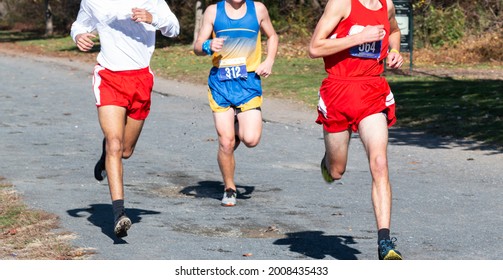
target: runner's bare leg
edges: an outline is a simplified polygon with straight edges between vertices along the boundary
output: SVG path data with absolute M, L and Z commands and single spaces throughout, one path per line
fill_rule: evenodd
M 359 129 L 360 137 L 367 153 L 372 179 L 372 198 L 377 226 L 377 229 L 390 228 L 392 196 L 391 185 L 389 179 L 388 161 L 387 156 L 388 134 L 388 126 L 385 114 L 379 113 L 367 117 L 360 122 Z
M 232 108 L 224 112 L 217 112 L 213 113 L 215 125 L 218 137 L 219 145 L 217 159 L 223 179 L 224 186 L 224 190 L 230 189 L 237 190 L 234 182 L 235 162 L 234 154 L 235 142 L 235 116 L 234 109 Z

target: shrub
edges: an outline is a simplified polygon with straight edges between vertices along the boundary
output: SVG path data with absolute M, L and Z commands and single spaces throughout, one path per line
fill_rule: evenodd
M 426 8 L 428 12 L 419 15 L 415 17 L 415 31 L 414 33 L 416 45 L 420 47 L 430 46 L 435 47 L 441 47 L 445 45 L 452 45 L 454 46 L 460 42 L 464 35 L 465 25 L 465 15 L 459 5 L 456 4 L 445 9 L 436 8 L 432 5 L 430 5 Z

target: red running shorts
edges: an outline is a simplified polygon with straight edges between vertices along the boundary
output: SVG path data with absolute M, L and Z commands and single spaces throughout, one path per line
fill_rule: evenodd
M 154 76 L 149 67 L 137 70 L 117 71 L 112 71 L 97 64 L 94 69 L 93 84 L 93 88 L 97 107 L 112 105 L 126 108 L 126 115 L 136 120 L 145 120 L 149 114 L 151 103 L 151 94 L 154 80 Z
M 382 77 L 336 77 L 330 76 L 323 80 L 319 93 L 318 114 L 317 123 L 323 125 L 325 131 L 332 133 L 344 131 L 350 128 L 353 132 L 357 132 L 359 123 L 365 118 L 371 115 L 382 112 L 386 114 L 389 128 L 396 122 L 394 97 L 386 80 Z

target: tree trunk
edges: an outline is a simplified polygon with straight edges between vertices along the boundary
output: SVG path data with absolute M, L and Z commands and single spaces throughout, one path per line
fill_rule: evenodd
M 193 45 L 197 39 L 197 38 L 201 24 L 203 13 L 203 9 L 201 0 L 196 2 L 195 13 L 195 19 L 194 30 Z
M 52 36 L 53 34 L 53 16 L 50 4 L 49 5 L 49 0 L 46 0 L 44 1 L 45 5 L 45 15 L 46 31 L 45 36 Z
M 319 11 L 322 9 L 320 4 L 318 0 L 311 0 L 312 7 L 316 10 Z

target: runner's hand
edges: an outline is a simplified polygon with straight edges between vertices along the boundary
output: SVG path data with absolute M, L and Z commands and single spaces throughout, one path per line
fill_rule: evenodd
M 225 38 L 214 38 L 211 40 L 210 47 L 213 52 L 220 52 L 222 49 L 224 44 Z
M 152 23 L 152 14 L 150 14 L 147 10 L 139 8 L 133 8 L 132 10 L 132 14 L 131 18 L 136 22 L 144 22 L 150 24 Z
M 266 61 L 264 61 L 258 66 L 255 72 L 258 75 L 262 77 L 266 78 L 271 75 L 272 71 L 272 63 L 270 63 Z
M 378 25 L 374 26 L 366 26 L 359 35 L 361 36 L 361 43 L 366 43 L 378 41 L 382 40 L 385 37 L 386 33 L 384 27 L 384 25 Z
M 94 45 L 94 43 L 92 40 L 92 38 L 96 38 L 96 36 L 94 34 L 90 33 L 80 33 L 82 34 L 78 34 L 75 38 L 76 40 L 76 44 L 79 49 L 80 50 L 85 52 L 91 50 Z
M 387 57 L 387 66 L 391 69 L 396 69 L 402 66 L 404 61 L 402 56 L 401 55 L 401 54 L 394 52 L 390 52 Z

